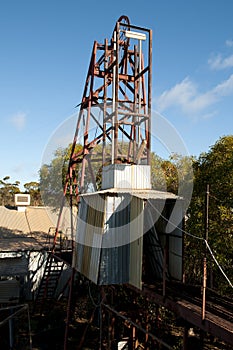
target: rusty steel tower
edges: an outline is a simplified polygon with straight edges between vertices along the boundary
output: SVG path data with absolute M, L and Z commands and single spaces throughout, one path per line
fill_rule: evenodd
M 77 183 L 76 194 L 84 192 L 85 184 L 85 179 L 87 172 L 95 190 L 97 189 L 94 167 L 94 163 L 99 162 L 101 167 L 111 164 L 131 164 L 150 165 L 150 150 L 151 144 L 150 135 L 151 113 L 151 71 L 152 49 L 152 31 L 138 26 L 131 25 L 127 16 L 121 16 L 116 23 L 111 39 L 105 39 L 104 43 L 94 42 L 93 48 L 79 111 L 76 130 L 72 147 L 69 165 L 69 176 L 72 181 Z M 82 147 L 76 153 L 76 144 L 81 143 Z M 78 178 L 76 168 L 81 163 L 79 167 Z
M 73 142 L 69 151 L 68 164 L 63 195 L 52 248 L 49 252 L 43 277 L 38 294 L 43 296 L 41 309 L 49 295 L 52 282 L 56 277 L 55 292 L 61 275 L 60 264 L 69 266 L 71 270 L 69 278 L 62 292 L 68 287 L 69 291 L 64 342 L 64 350 L 67 349 L 69 328 L 71 317 L 73 297 L 72 290 L 79 287 L 75 278 L 76 273 L 89 281 L 89 296 L 95 308 L 87 326 L 93 321 L 96 310 L 99 309 L 100 349 L 104 339 L 108 349 L 121 345 L 134 349 L 138 348 L 139 340 L 144 348 L 173 348 L 157 332 L 160 307 L 174 312 L 183 325 L 183 348 L 188 349 L 188 326 L 193 325 L 204 331 L 217 336 L 232 344 L 232 328 L 225 307 L 212 314 L 213 302 L 211 296 L 208 317 L 205 316 L 205 297 L 198 299 L 196 286 L 192 293 L 189 284 L 186 289 L 183 279 L 184 275 L 184 254 L 183 225 L 184 221 L 183 198 L 168 192 L 152 190 L 150 178 L 151 124 L 151 97 L 152 31 L 148 29 L 131 25 L 127 16 L 121 16 L 117 22 L 110 40 L 106 39 L 103 43 L 94 42 L 83 94 L 79 108 L 76 128 Z M 65 202 L 69 194 L 71 213 L 71 237 L 72 249 L 63 250 L 61 245 L 56 252 L 60 223 Z M 134 294 L 130 309 L 123 304 L 120 309 L 117 290 L 113 285 L 123 286 L 129 302 Z M 155 305 L 151 321 L 148 308 L 135 310 L 137 296 Z M 100 287 L 98 290 L 100 303 L 96 304 L 90 290 L 91 282 Z M 74 230 L 72 210 L 76 198 L 78 205 L 77 226 Z M 149 328 L 155 323 L 154 315 L 156 315 L 155 336 Z M 79 349 L 84 342 L 87 327 L 80 340 Z M 122 331 L 118 334 L 114 331 L 120 323 Z M 229 308 L 229 301 L 225 304 Z

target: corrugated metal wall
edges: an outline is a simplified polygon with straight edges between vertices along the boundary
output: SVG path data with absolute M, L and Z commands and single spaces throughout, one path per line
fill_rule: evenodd
M 130 274 L 129 283 L 141 289 L 142 287 L 142 268 L 143 246 L 143 241 L 144 215 L 143 211 L 144 207 L 144 201 L 136 197 L 132 197 L 131 206 L 130 219 L 131 217 L 130 234 L 131 241 L 130 248 Z
M 151 171 L 150 166 L 146 165 L 142 165 L 120 164 L 112 164 L 103 167 L 102 178 L 102 189 L 118 188 L 119 189 L 151 189 Z
M 167 245 L 168 257 L 167 256 L 168 267 L 167 276 L 177 280 L 182 280 L 182 275 L 183 265 L 182 256 L 183 236 L 181 228 L 182 228 L 183 206 L 183 201 L 179 199 L 173 200 L 150 199 L 146 205 L 145 216 L 145 226 L 147 232 L 144 237 L 144 252 L 147 251 L 147 258 L 151 267 L 152 275 L 157 279 L 162 279 L 163 273 L 163 258 L 165 245 Z M 172 219 L 170 218 L 172 213 Z
M 99 284 L 116 284 L 125 283 L 129 281 L 129 231 L 127 224 L 129 223 L 130 217 L 130 208 L 129 204 L 130 200 L 129 195 L 119 194 L 119 196 L 105 196 L 105 220 L 104 235 L 102 244 L 101 259 L 99 278 Z
M 19 298 L 20 294 L 20 285 L 19 281 L 18 281 L 14 279 L 10 280 L 0 281 L 0 303 L 17 302 Z
M 12 257 L 6 258 L 0 258 L 0 276 L 15 276 L 26 275 L 28 271 L 28 260 L 25 258 L 27 257 L 21 256 L 23 257 L 18 257 L 10 258 Z
M 82 196 L 79 208 L 78 223 L 76 238 L 76 244 L 77 249 L 74 256 L 73 264 L 77 269 L 80 272 L 95 283 L 98 283 L 98 277 L 100 261 L 100 256 L 102 243 L 102 239 L 104 230 L 104 220 L 105 202 L 100 196 L 96 195 L 89 196 L 83 197 Z
M 162 278 L 164 249 L 166 244 L 168 251 L 168 269 L 167 276 L 180 280 L 182 279 L 182 246 L 183 242 L 182 231 L 170 220 L 171 216 L 175 219 L 177 223 L 182 221 L 182 201 L 175 197 L 171 199 L 168 195 L 158 199 L 152 198 L 146 200 L 146 207 L 144 211 L 144 204 L 145 200 L 141 193 L 139 197 L 130 193 L 121 192 L 104 192 L 94 194 L 82 195 L 80 204 L 76 238 L 76 247 L 74 255 L 73 264 L 76 269 L 96 284 L 116 284 L 129 283 L 141 289 L 142 269 L 142 263 L 143 253 L 147 255 L 151 268 L 151 277 L 158 278 Z M 176 212 L 174 212 L 174 206 L 176 202 Z
M 141 289 L 142 244 L 143 226 L 143 200 L 125 193 L 119 195 L 103 196 L 96 194 L 81 197 L 76 240 L 76 251 L 74 257 L 74 265 L 78 271 L 97 284 L 115 284 L 130 283 Z
M 177 225 L 175 225 L 171 218 L 168 222 L 166 229 L 167 234 L 169 234 L 169 272 L 173 279 L 182 280 L 183 270 L 183 257 L 182 259 L 183 251 L 183 233 L 181 229 L 182 228 L 183 208 L 183 201 L 176 201 L 176 204 L 174 208 L 174 203 L 170 204 L 169 213 L 171 216 L 171 211 L 173 211 L 172 215 Z

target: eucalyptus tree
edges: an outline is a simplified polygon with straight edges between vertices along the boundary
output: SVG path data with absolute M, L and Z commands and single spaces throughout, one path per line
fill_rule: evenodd
M 231 280 L 233 280 L 233 273 L 232 269 L 233 261 L 233 169 L 233 135 L 221 137 L 210 149 L 209 152 L 201 154 L 199 158 L 194 163 L 194 172 L 195 176 L 193 196 L 188 214 L 187 229 L 190 233 L 201 238 L 205 237 L 206 223 L 206 197 L 207 185 L 209 185 L 208 218 L 208 243 L 221 266 Z M 186 239 L 186 274 L 188 280 L 200 282 L 202 277 L 202 253 L 204 249 L 204 245 L 203 241 L 187 236 Z M 224 292 L 229 290 L 227 282 L 209 253 L 208 258 L 209 265 L 208 272 L 208 285 L 217 288 Z

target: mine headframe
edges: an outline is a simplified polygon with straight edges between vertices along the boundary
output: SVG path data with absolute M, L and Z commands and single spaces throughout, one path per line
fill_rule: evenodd
M 77 125 L 71 152 L 69 167 L 69 174 L 77 183 L 76 194 L 85 192 L 85 182 L 88 177 L 88 184 L 92 183 L 93 189 L 97 189 L 96 168 L 101 170 L 105 165 L 122 163 L 133 164 L 150 165 L 150 152 L 151 142 L 150 138 L 151 110 L 151 70 L 152 48 L 152 30 L 131 25 L 127 16 L 121 16 L 116 23 L 111 39 L 105 39 L 104 43 L 94 42 L 92 53 L 86 79 L 78 116 Z M 77 152 L 77 144 L 81 146 Z

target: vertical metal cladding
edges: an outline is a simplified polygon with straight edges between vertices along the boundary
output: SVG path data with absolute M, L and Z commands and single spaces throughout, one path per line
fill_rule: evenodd
M 131 217 L 130 234 L 130 266 L 129 283 L 141 289 L 142 264 L 143 248 L 143 237 L 144 219 L 144 215 L 143 211 L 144 207 L 144 203 L 142 199 L 136 197 L 132 197 L 131 207 L 131 211 L 130 213 Z
M 169 255 L 168 259 L 169 263 L 169 267 L 168 265 L 170 275 L 175 279 L 180 280 L 182 279 L 182 273 L 183 273 L 182 269 L 183 241 L 182 225 L 183 211 L 183 201 L 176 201 L 176 206 L 174 209 L 174 203 L 170 203 L 169 207 L 169 217 L 173 209 L 173 216 L 178 225 L 174 225 L 171 219 L 167 222 L 166 232 L 169 236 Z
M 74 257 L 74 267 L 89 279 L 100 285 L 130 283 L 141 289 L 142 245 L 143 241 L 142 237 L 143 233 L 143 200 L 135 197 L 127 193 L 122 193 L 117 195 L 101 195 L 97 194 L 82 196 L 80 206 L 76 239 L 76 251 Z
M 119 194 L 119 196 L 106 196 L 105 199 L 106 204 L 105 219 L 105 234 L 103 238 L 102 246 L 99 282 L 101 284 L 116 284 L 128 282 L 129 276 L 129 245 L 126 244 L 129 233 L 127 225 L 130 221 L 129 202 L 129 198 L 127 195 Z
M 73 265 L 80 272 L 95 283 L 98 283 L 98 275 L 102 242 L 103 229 L 104 209 L 105 204 L 103 199 L 98 195 L 92 195 L 90 196 L 81 197 L 80 207 L 78 217 L 78 221 L 76 237 L 76 249 L 74 253 Z
M 154 277 L 161 279 L 162 277 L 163 269 L 164 249 L 167 249 L 168 258 L 167 256 L 168 267 L 167 276 L 177 280 L 182 280 L 182 256 L 183 236 L 182 232 L 183 202 L 181 199 L 150 199 L 147 203 L 145 211 L 145 221 L 144 225 L 146 233 L 144 237 L 144 251 L 146 251 L 148 260 L 151 267 L 151 272 Z M 171 220 L 171 212 L 173 218 Z
M 117 189 L 151 189 L 151 176 L 150 172 L 151 172 L 150 166 L 146 165 L 118 164 L 111 164 L 103 167 L 102 180 L 102 189 L 116 188 Z
M 151 276 L 161 279 L 163 272 L 163 248 L 160 235 L 159 237 L 158 222 L 160 214 L 164 206 L 164 201 L 158 200 L 152 200 L 148 201 L 145 210 L 145 215 L 144 228 L 146 233 L 144 236 L 144 249 L 146 252 L 147 258 L 149 262 L 151 269 Z
M 19 300 L 20 294 L 20 282 L 15 279 L 10 280 L 0 281 L 0 303 L 8 303 L 13 301 L 16 302 Z
M 82 195 L 80 204 L 76 238 L 76 249 L 74 255 L 74 267 L 80 272 L 95 283 L 101 285 L 129 283 L 141 289 L 142 279 L 142 264 L 143 256 L 145 254 L 151 268 L 150 273 L 152 279 L 162 278 L 164 259 L 164 253 L 166 249 L 168 267 L 167 276 L 177 280 L 182 280 L 182 248 L 183 240 L 181 228 L 183 215 L 182 208 L 183 201 L 176 196 L 168 193 L 161 193 L 154 191 L 145 192 L 141 191 L 124 192 L 106 191 Z M 175 219 L 175 225 L 171 218 Z

